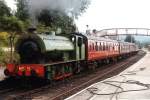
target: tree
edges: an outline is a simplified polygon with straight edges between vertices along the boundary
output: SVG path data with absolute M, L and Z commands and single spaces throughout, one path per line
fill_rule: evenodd
M 5 16 L 1 18 L 0 21 L 1 22 L 0 25 L 0 30 L 3 31 L 17 33 L 18 32 L 22 32 L 24 29 L 24 23 L 20 20 L 14 16 L 11 16 L 7 17 L 9 16 Z
M 24 23 L 16 17 L 11 14 L 10 9 L 6 4 L 4 1 L 5 0 L 0 0 L 0 31 L 11 32 L 16 32 L 14 33 L 18 32 L 22 32 L 23 31 Z
M 16 17 L 23 21 L 25 21 L 29 19 L 29 15 L 27 5 L 27 1 L 25 0 L 16 0 L 17 4 L 16 3 L 17 9 L 17 11 L 15 15 L 16 15 Z
M 4 0 L 0 0 L 0 17 L 5 16 L 10 16 L 11 15 L 10 10 L 10 9 L 6 4 Z
M 127 35 L 124 41 L 127 42 L 135 43 L 136 42 L 134 37 L 131 35 Z
M 14 59 L 14 57 L 12 49 L 14 47 L 14 43 L 16 38 L 16 34 L 19 33 L 23 32 L 24 30 L 24 23 L 16 17 L 15 16 L 11 16 L 7 17 L 9 16 L 5 16 L 1 18 L 0 21 L 1 22 L 0 25 L 0 30 L 3 31 L 7 32 L 11 35 L 8 37 L 8 40 L 10 43 L 11 50 L 10 61 L 12 63 Z
M 44 27 L 50 27 L 50 29 L 55 31 L 58 29 L 56 28 L 61 28 L 63 33 L 68 33 L 72 32 L 76 30 L 76 27 L 73 22 L 73 19 L 68 16 L 65 14 L 55 10 L 45 10 L 47 9 L 43 10 L 40 14 L 41 15 L 36 16 L 38 17 L 38 21 L 42 24 L 46 26 Z
M 26 22 L 26 20 L 30 19 L 31 21 L 29 22 L 33 22 L 33 23 L 30 23 L 30 25 L 34 24 L 33 17 L 35 22 L 35 18 L 36 19 L 40 22 L 37 24 L 38 28 L 38 29 L 42 29 L 43 31 L 43 27 L 46 27 L 46 29 L 53 30 L 55 31 L 57 28 L 61 28 L 64 33 L 67 32 L 71 32 L 76 30 L 76 27 L 74 23 L 74 18 L 78 18 L 82 13 L 84 13 L 90 3 L 90 0 L 69 0 L 59 1 L 59 3 L 53 5 L 55 6 L 57 5 L 56 9 L 52 9 L 50 4 L 49 7 L 46 3 L 46 2 L 50 1 L 54 1 L 52 0 L 46 0 L 42 1 L 42 0 L 39 2 L 45 2 L 46 7 L 44 8 L 43 6 L 41 7 L 40 8 L 38 2 L 31 0 L 16 0 L 17 2 L 17 9 L 16 16 L 20 19 Z M 66 10 L 64 10 L 60 9 L 61 7 Z M 62 5 L 59 9 L 59 6 L 58 5 Z M 69 6 L 63 6 L 63 4 Z M 29 25 L 29 24 L 28 22 L 27 25 Z M 71 6 L 68 5 L 72 4 L 71 5 Z M 30 17 L 31 17 L 33 18 L 29 18 Z M 71 3 L 68 3 L 69 2 Z
M 77 19 L 78 17 L 79 16 L 83 13 L 85 12 L 89 5 L 90 4 L 90 0 L 79 0 L 81 3 L 81 7 L 80 5 L 79 11 L 78 11 L 74 13 L 72 13 L 75 18 Z
M 0 32 L 0 46 L 7 47 L 9 45 L 8 41 L 8 37 L 10 35 L 6 32 Z

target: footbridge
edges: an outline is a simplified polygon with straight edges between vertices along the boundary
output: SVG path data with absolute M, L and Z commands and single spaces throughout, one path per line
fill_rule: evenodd
M 128 34 L 133 35 L 137 35 L 146 36 L 150 36 L 150 29 L 148 28 L 112 28 L 108 29 L 104 29 L 99 31 L 97 31 L 97 35 L 100 36 L 110 36 L 125 35 L 130 35 Z

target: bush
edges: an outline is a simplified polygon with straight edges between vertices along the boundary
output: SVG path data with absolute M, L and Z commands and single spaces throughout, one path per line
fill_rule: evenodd
M 9 63 L 10 63 L 10 58 L 11 60 L 10 54 L 11 56 L 10 51 L 4 51 L 1 47 L 0 49 L 0 65 L 6 66 L 5 65 Z M 19 63 L 20 61 L 20 56 L 15 52 L 13 52 L 13 61 L 15 61 L 15 63 Z
M 7 55 L 2 49 L 1 47 L 0 50 L 0 65 L 5 65 L 5 59 L 7 58 L 6 54 Z
M 0 46 L 4 47 L 8 47 L 9 45 L 9 33 L 5 32 L 0 32 Z

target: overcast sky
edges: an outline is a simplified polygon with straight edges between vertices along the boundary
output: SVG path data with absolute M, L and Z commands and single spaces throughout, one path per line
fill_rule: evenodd
M 139 28 L 143 27 L 148 28 L 150 27 L 150 0 L 92 0 L 92 2 L 88 9 L 87 8 L 87 12 L 82 15 L 79 19 L 80 20 L 76 21 L 80 31 L 84 31 L 86 27 L 87 23 L 92 30 L 94 28 L 98 30 L 106 28 L 126 27 L 134 27 Z
M 5 0 L 9 7 L 13 8 L 11 9 L 16 9 L 16 8 L 14 0 Z
M 107 28 L 125 27 L 149 28 L 150 28 L 150 0 L 91 0 L 91 4 L 84 14 L 81 16 L 80 16 L 78 20 L 76 20 L 77 25 L 80 31 L 85 31 L 86 29 L 86 25 L 89 25 L 90 29 L 95 29 L 99 30 Z M 12 0 L 6 0 L 8 4 L 11 8 L 16 9 L 16 8 L 14 5 L 14 1 Z

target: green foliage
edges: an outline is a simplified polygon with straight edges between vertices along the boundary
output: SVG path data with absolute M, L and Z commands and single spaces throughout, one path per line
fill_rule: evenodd
M 9 33 L 5 32 L 0 32 L 0 46 L 5 47 L 7 47 L 9 44 L 9 39 L 8 41 Z
M 2 49 L 1 47 L 0 50 L 0 64 L 2 64 L 4 60 L 5 53 Z
M 26 20 L 25 16 L 26 18 L 25 14 L 22 14 L 26 12 L 24 9 L 23 11 L 19 10 L 17 11 L 16 16 L 13 16 L 10 11 L 11 11 L 9 7 L 8 7 L 4 1 L 5 0 L 0 0 L 0 31 L 3 31 L 11 33 L 23 32 L 24 29 L 28 26 L 29 22 L 30 21 L 25 20 L 27 21 L 22 21 L 21 17 L 22 18 L 25 18 Z M 18 9 L 21 9 L 21 7 L 24 8 L 22 7 L 23 4 L 21 3 L 22 2 L 25 0 L 17 0 L 21 5 L 20 6 L 17 2 Z
M 0 50 L 0 65 L 5 65 L 8 61 L 9 63 L 9 57 L 8 52 L 5 52 L 1 47 Z
M 0 65 L 4 65 L 10 62 L 10 51 L 4 51 L 0 46 Z M 13 55 L 13 60 L 17 62 L 19 62 L 19 60 L 20 58 L 18 54 L 14 52 Z
M 10 46 L 10 48 L 13 48 L 14 46 L 14 44 L 17 38 L 16 37 L 16 33 L 20 33 L 24 31 L 24 25 L 23 21 L 19 20 L 17 17 L 13 16 L 3 16 L 2 18 L 1 16 L 0 23 L 1 21 L 0 26 L 0 31 L 7 32 L 9 33 L 8 37 L 5 37 L 3 42 L 1 39 L 2 45 L 0 46 Z M 6 53 L 6 56 L 4 51 L 3 53 L 2 51 L 3 56 L 2 54 L 1 56 L 0 62 L 8 62 L 14 60 L 15 57 L 14 56 L 13 51 L 9 51 L 9 53 Z
M 134 43 L 136 42 L 134 37 L 131 35 L 127 35 L 125 39 L 125 42 L 129 42 Z
M 3 31 L 16 33 L 19 32 L 23 32 L 24 28 L 24 23 L 14 16 L 8 16 L 10 17 L 5 16 L 1 18 L 0 21 L 1 22 L 0 25 L 0 30 Z
M 10 16 L 11 15 L 10 10 L 10 9 L 6 4 L 4 0 L 0 0 L 0 17 L 5 16 Z

